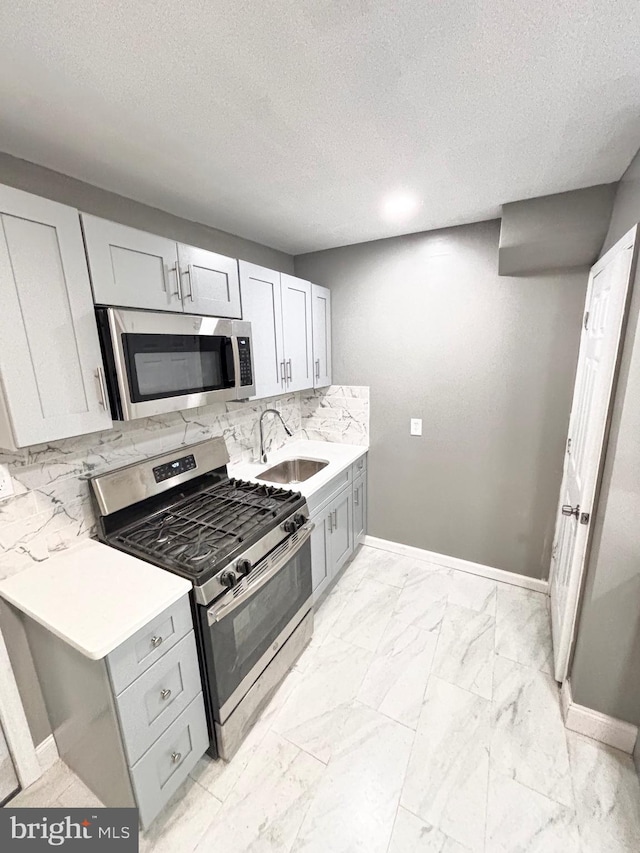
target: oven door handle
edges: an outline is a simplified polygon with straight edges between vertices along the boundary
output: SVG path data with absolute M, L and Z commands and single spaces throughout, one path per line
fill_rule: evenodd
M 207 621 L 210 626 L 220 621 L 239 606 L 250 598 L 258 591 L 294 557 L 307 541 L 315 527 L 314 523 L 309 523 L 300 529 L 298 540 L 293 548 L 287 550 L 252 584 L 241 594 L 234 594 L 233 590 L 226 594 L 221 601 L 217 602 L 207 610 Z

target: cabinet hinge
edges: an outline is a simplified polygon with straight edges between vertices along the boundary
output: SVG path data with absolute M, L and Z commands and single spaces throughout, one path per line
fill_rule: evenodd
M 567 443 L 567 453 L 570 453 L 571 451 L 572 440 L 569 436 Z
M 584 329 L 586 330 L 588 329 L 589 311 L 587 311 L 584 316 Z

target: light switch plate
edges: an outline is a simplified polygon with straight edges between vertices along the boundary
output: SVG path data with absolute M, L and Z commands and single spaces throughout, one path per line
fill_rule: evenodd
M 12 479 L 8 469 L 5 465 L 0 465 L 0 501 L 10 497 L 14 494 L 14 488 Z
M 410 434 L 414 436 L 422 436 L 422 418 L 410 418 Z

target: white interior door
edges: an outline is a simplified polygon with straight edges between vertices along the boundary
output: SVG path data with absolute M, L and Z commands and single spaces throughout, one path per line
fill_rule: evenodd
M 566 678 L 575 629 L 589 533 L 594 511 L 594 501 L 602 457 L 615 373 L 636 242 L 635 227 L 591 269 L 586 300 L 585 311 L 557 519 L 551 567 L 550 596 L 556 681 L 562 681 Z

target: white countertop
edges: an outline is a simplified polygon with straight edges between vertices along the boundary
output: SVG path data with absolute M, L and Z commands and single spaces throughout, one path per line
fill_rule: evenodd
M 243 463 L 228 466 L 230 476 L 264 484 L 264 481 L 258 480 L 257 475 L 284 460 L 299 457 L 329 461 L 328 465 L 316 474 L 303 482 L 290 484 L 266 484 L 302 493 L 304 497 L 308 498 L 357 460 L 368 452 L 368 447 L 364 446 L 318 441 L 295 439 L 288 442 L 278 450 L 267 454 L 267 462 Z
M 0 582 L 0 595 L 50 631 L 89 658 L 97 660 L 103 658 L 152 619 L 191 590 L 192 586 L 187 580 L 94 540 L 87 539 L 76 546 Z

